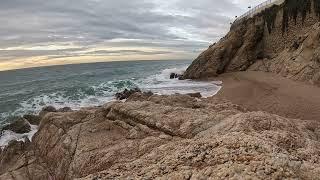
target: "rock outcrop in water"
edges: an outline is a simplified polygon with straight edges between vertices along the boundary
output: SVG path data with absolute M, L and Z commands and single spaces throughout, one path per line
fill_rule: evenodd
M 22 134 L 27 133 L 31 131 L 31 128 L 28 122 L 25 118 L 17 117 L 18 118 L 11 123 L 12 124 L 7 125 L 4 127 L 3 127 L 1 131 L 9 130 L 16 133 Z M 0 134 L 1 136 L 1 132 Z
M 127 99 L 132 95 L 135 93 L 140 92 L 142 91 L 138 88 L 133 88 L 135 89 L 129 89 L 131 90 L 126 89 L 123 91 L 115 94 L 116 99 L 118 100 L 122 100 Z
M 313 179 L 320 176 L 320 123 L 316 121 L 308 121 L 293 119 L 289 119 L 263 112 L 249 112 L 245 109 L 227 101 L 215 98 L 199 99 L 184 95 L 159 96 L 159 95 L 146 96 L 142 94 L 136 93 L 125 102 L 113 102 L 100 107 L 85 108 L 78 111 L 68 112 L 49 112 L 41 120 L 39 130 L 30 143 L 13 142 L 0 153 L 0 179 L 128 179 L 152 179 L 156 178 L 165 179 L 204 179 L 211 178 L 222 179 L 226 178 L 243 179 L 281 179 L 285 178 L 300 179 Z
M 320 45 L 319 41 L 320 37 L 319 10 L 320 5 L 319 1 L 309 1 L 287 0 L 281 5 L 272 7 L 251 18 L 243 20 L 232 25 L 229 33 L 217 43 L 211 46 L 199 56 L 185 72 L 185 78 L 194 79 L 203 79 L 217 76 L 223 73 L 251 70 L 272 72 L 294 80 L 309 82 L 313 84 L 320 84 L 320 49 Z

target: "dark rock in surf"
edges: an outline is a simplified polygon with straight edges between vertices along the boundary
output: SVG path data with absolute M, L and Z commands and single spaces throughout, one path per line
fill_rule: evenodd
M 52 106 L 47 106 L 43 108 L 42 111 L 51 112 L 57 112 L 56 108 Z
M 175 79 L 184 80 L 184 78 L 182 74 L 172 73 L 170 75 L 170 79 Z
M 195 98 L 201 98 L 202 96 L 200 92 L 196 92 L 198 93 L 190 93 L 186 94 L 188 95 Z
M 13 132 L 21 134 L 27 133 L 31 131 L 31 128 L 27 120 L 21 117 L 18 118 L 12 123 L 2 128 L 2 131 L 7 130 L 13 131 Z
M 176 74 L 175 73 L 171 73 L 170 75 L 170 79 L 172 79 L 176 78 Z
M 35 125 L 39 125 L 41 120 L 41 117 L 37 115 L 26 114 L 28 115 L 24 115 L 23 118 L 27 120 L 30 124 Z
M 63 107 L 65 108 L 61 108 L 56 111 L 60 112 L 72 112 L 72 109 L 69 107 Z
M 139 92 L 140 94 L 141 92 L 142 91 L 138 88 L 133 88 L 135 89 L 129 89 L 131 90 L 126 89 L 122 92 L 116 93 L 115 96 L 117 100 L 122 100 L 127 99 L 132 95 L 135 93 Z
M 47 106 L 43 108 L 39 114 L 40 117 L 42 117 L 46 115 L 47 113 L 52 112 L 57 112 L 56 108 L 52 106 Z
M 184 76 L 182 75 L 178 75 L 178 80 L 184 80 Z

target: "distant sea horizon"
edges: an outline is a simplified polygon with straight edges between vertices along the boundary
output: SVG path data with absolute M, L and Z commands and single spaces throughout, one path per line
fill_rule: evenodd
M 0 129 L 4 126 L 12 122 L 18 117 L 27 114 L 38 114 L 44 106 L 53 106 L 57 108 L 69 107 L 75 110 L 85 107 L 99 106 L 115 100 L 114 94 L 125 89 L 139 88 L 143 91 L 151 91 L 156 94 L 168 95 L 177 93 L 181 94 L 199 92 L 205 97 L 214 95 L 219 91 L 221 87 L 216 85 L 215 82 L 203 82 L 187 80 L 170 79 L 170 73 L 177 73 L 182 74 L 191 63 L 191 60 L 175 60 L 166 61 L 162 60 L 154 61 L 119 61 L 91 63 L 73 64 L 53 66 L 29 68 L 0 72 Z M 0 146 L 8 142 L 13 139 L 21 139 L 25 136 L 31 137 L 32 134 L 16 134 L 11 132 L 0 138 Z M 31 133 L 37 132 L 35 127 Z
M 157 59 L 151 60 L 145 59 L 147 60 L 114 60 L 104 61 L 86 62 L 68 63 L 64 64 L 60 64 L 44 65 L 37 66 L 25 67 L 18 68 L 6 69 L 4 70 L 0 69 L 0 72 L 10 71 L 21 70 L 27 69 L 42 68 L 58 66 L 78 65 L 83 64 L 94 64 L 101 63 L 118 62 L 128 62 L 137 61 L 135 62 L 144 61 L 190 61 L 192 60 L 180 59 Z

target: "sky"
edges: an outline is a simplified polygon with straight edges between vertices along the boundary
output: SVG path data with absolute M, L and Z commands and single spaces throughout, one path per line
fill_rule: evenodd
M 257 0 L 48 0 L 0 0 L 0 71 L 6 70 L 41 66 L 109 61 L 130 60 L 169 60 L 174 59 L 191 60 L 197 57 L 197 55 L 211 44 L 217 41 L 227 33 L 235 16 L 246 12 L 249 5 L 253 6 L 261 2 Z

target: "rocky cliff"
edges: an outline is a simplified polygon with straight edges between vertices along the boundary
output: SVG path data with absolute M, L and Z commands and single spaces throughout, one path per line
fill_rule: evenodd
M 320 36 L 319 11 L 320 3 L 315 0 L 286 0 L 282 5 L 275 5 L 256 15 L 252 18 L 244 19 L 233 24 L 228 34 L 217 43 L 213 44 L 196 59 L 190 66 L 185 73 L 185 78 L 194 79 L 203 79 L 217 76 L 221 73 L 251 70 L 263 71 L 276 73 L 289 78 L 300 81 L 306 81 L 315 84 L 320 84 L 320 67 L 319 60 L 320 56 L 319 51 L 320 46 L 319 41 Z
M 9 146 L 0 152 L 0 179 L 34 179 L 138 179 L 204 179 L 211 178 L 222 179 L 226 178 L 243 179 L 281 179 L 285 178 L 298 179 L 313 179 L 320 176 L 320 123 L 316 121 L 306 121 L 286 118 L 263 112 L 250 112 L 239 106 L 218 98 L 198 99 L 185 95 L 160 96 L 135 93 L 125 102 L 112 102 L 101 107 L 85 108 L 78 111 L 64 112 L 50 112 L 42 115 L 39 130 L 30 142 L 11 142 Z

